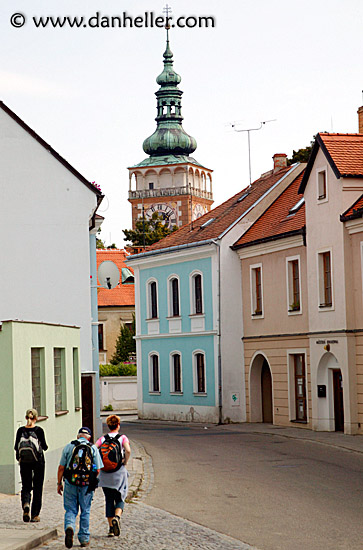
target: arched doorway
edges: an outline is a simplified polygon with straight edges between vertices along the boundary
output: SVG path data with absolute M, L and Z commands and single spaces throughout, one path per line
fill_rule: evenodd
M 340 369 L 333 369 L 333 388 L 334 410 L 334 419 L 335 431 L 344 431 L 344 416 L 343 393 L 343 383 L 342 374 Z
M 318 366 L 317 375 L 317 384 L 325 387 L 326 397 L 318 397 L 318 430 L 329 431 L 344 431 L 344 412 L 343 389 L 343 375 L 339 364 L 336 358 L 331 352 L 327 352 L 321 358 Z
M 273 423 L 273 403 L 272 380 L 271 370 L 267 358 L 261 353 L 257 353 L 253 359 L 250 368 L 250 422 L 258 422 Z
M 261 369 L 261 383 L 262 405 L 262 422 L 267 423 L 273 423 L 272 398 L 272 381 L 271 372 L 268 364 L 265 358 Z

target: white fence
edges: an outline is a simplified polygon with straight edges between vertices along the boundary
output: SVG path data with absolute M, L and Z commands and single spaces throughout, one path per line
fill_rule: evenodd
M 100 377 L 100 397 L 101 401 L 100 406 L 102 412 L 105 406 L 112 405 L 114 411 L 133 410 L 137 409 L 137 376 L 127 376 L 117 377 L 113 376 L 111 377 Z

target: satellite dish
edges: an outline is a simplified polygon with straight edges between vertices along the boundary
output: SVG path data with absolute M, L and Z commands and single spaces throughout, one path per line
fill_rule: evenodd
M 104 261 L 99 265 L 98 270 L 98 279 L 102 287 L 108 289 L 112 289 L 116 287 L 119 283 L 120 277 L 120 273 L 118 268 L 114 262 L 110 261 Z

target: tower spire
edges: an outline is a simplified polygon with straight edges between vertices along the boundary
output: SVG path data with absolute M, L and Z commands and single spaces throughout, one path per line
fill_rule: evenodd
M 173 65 L 173 54 L 170 48 L 169 32 L 170 28 L 169 19 L 170 8 L 168 4 L 164 10 L 167 14 L 165 29 L 166 29 L 166 48 L 163 55 L 163 60 L 164 68 L 162 72 L 156 80 L 160 87 L 156 93 L 157 101 L 157 118 L 156 116 L 157 127 L 154 133 L 144 141 L 143 148 L 146 153 L 153 157 L 163 155 L 189 155 L 196 149 L 197 145 L 196 140 L 185 132 L 182 126 L 183 118 L 181 114 L 181 98 L 183 93 L 178 87 L 181 81 L 181 77 L 175 71 Z

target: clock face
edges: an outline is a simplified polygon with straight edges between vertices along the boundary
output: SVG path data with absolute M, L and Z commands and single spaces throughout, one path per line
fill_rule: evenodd
M 196 204 L 193 209 L 193 220 L 195 220 L 197 219 L 206 213 L 206 210 L 204 206 L 200 204 Z
M 170 228 L 175 225 L 177 225 L 177 216 L 176 209 L 167 204 L 163 203 L 155 204 L 149 206 L 145 211 L 145 219 L 151 219 L 153 214 L 156 212 L 163 220 L 164 225 L 166 225 Z

